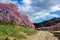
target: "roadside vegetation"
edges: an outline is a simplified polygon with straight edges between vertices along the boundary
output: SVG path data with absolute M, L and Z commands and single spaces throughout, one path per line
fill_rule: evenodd
M 37 31 L 33 29 L 20 25 L 18 25 L 12 22 L 7 23 L 0 21 L 0 40 L 20 40 L 27 39 L 28 36 L 31 36 L 35 34 L 36 32 L 37 34 Z

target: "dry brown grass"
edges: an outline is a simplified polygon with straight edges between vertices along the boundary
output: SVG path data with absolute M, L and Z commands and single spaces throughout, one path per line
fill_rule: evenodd
M 54 36 L 55 35 L 47 31 L 39 31 L 37 34 L 25 40 L 58 40 L 58 38 Z

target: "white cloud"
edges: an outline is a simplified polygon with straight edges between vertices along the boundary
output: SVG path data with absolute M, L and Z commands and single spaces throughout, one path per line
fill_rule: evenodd
M 55 14 L 50 14 L 50 16 L 55 17 L 60 17 L 59 15 Z
M 50 11 L 51 9 L 51 12 L 54 12 L 60 10 L 59 6 L 60 8 L 60 5 L 56 5 L 56 6 L 51 7 Z
M 23 0 L 23 4 L 27 5 L 31 4 L 31 1 L 29 0 Z
M 48 12 L 44 10 L 44 11 L 39 12 L 34 14 L 34 17 L 32 17 L 32 21 L 33 21 L 40 18 L 45 19 L 47 19 L 45 18 L 49 16 L 52 17 L 60 17 L 56 14 L 50 14 L 50 12 Z
M 60 2 L 60 0 L 38 0 L 40 1 L 36 0 L 30 0 L 26 1 L 28 0 L 23 0 L 23 4 L 24 3 L 21 9 L 23 13 L 24 13 L 29 16 L 29 17 L 31 21 L 41 18 L 46 18 L 47 16 L 56 17 L 60 17 L 56 14 L 50 14 L 50 12 L 54 12 L 55 11 L 60 10 L 59 6 L 58 6 Z M 30 16 L 30 14 L 31 14 L 31 15 Z
M 12 3 L 16 4 L 17 2 L 18 1 L 14 1 L 14 2 L 10 0 L 0 0 L 0 2 L 5 3 Z
M 19 6 L 20 10 L 20 11 L 25 13 L 28 12 L 33 12 L 31 4 L 31 0 L 23 0 L 22 7 Z
M 31 6 L 24 6 L 19 9 L 26 12 L 30 11 Z
M 11 0 L 0 0 L 0 2 L 6 3 L 11 2 Z

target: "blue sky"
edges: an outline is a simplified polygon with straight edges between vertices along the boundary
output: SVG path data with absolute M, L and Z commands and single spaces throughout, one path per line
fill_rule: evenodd
M 54 17 L 60 17 L 60 0 L 0 0 L 0 2 L 9 3 L 15 3 L 19 9 L 18 11 L 24 13 L 22 14 L 26 14 L 29 18 L 31 22 L 36 22 L 34 23 L 42 22 L 42 21 L 50 19 Z

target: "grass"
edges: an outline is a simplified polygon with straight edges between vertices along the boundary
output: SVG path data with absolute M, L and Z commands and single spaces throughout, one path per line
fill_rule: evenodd
M 7 23 L 0 21 L 0 40 L 21 40 L 26 39 L 28 35 L 34 35 L 37 31 L 30 28 L 24 26 L 18 25 L 12 22 Z
M 50 34 L 49 33 L 46 33 L 48 31 L 50 32 L 50 31 L 54 31 L 54 30 L 45 30 L 44 32 L 43 30 L 41 31 L 41 32 L 39 32 L 36 30 L 20 25 L 15 24 L 14 22 L 9 22 L 9 23 L 6 23 L 6 22 L 0 21 L 0 40 L 23 40 L 23 39 L 29 39 L 30 37 L 34 38 L 36 40 L 36 37 L 39 39 L 39 38 L 43 38 L 41 40 L 43 39 L 45 40 L 44 38 L 49 39 L 49 38 L 53 40 L 53 39 L 56 39 L 53 36 L 50 37 Z M 35 35 L 36 34 L 36 37 L 31 35 Z M 47 37 L 44 37 L 44 35 Z M 36 34 L 38 32 L 38 34 Z M 28 36 L 30 36 L 28 37 Z M 43 32 L 42 31 L 43 31 Z M 45 31 L 46 31 L 46 32 Z M 39 34 L 39 35 L 38 35 Z M 31 40 L 32 40 L 32 39 Z

